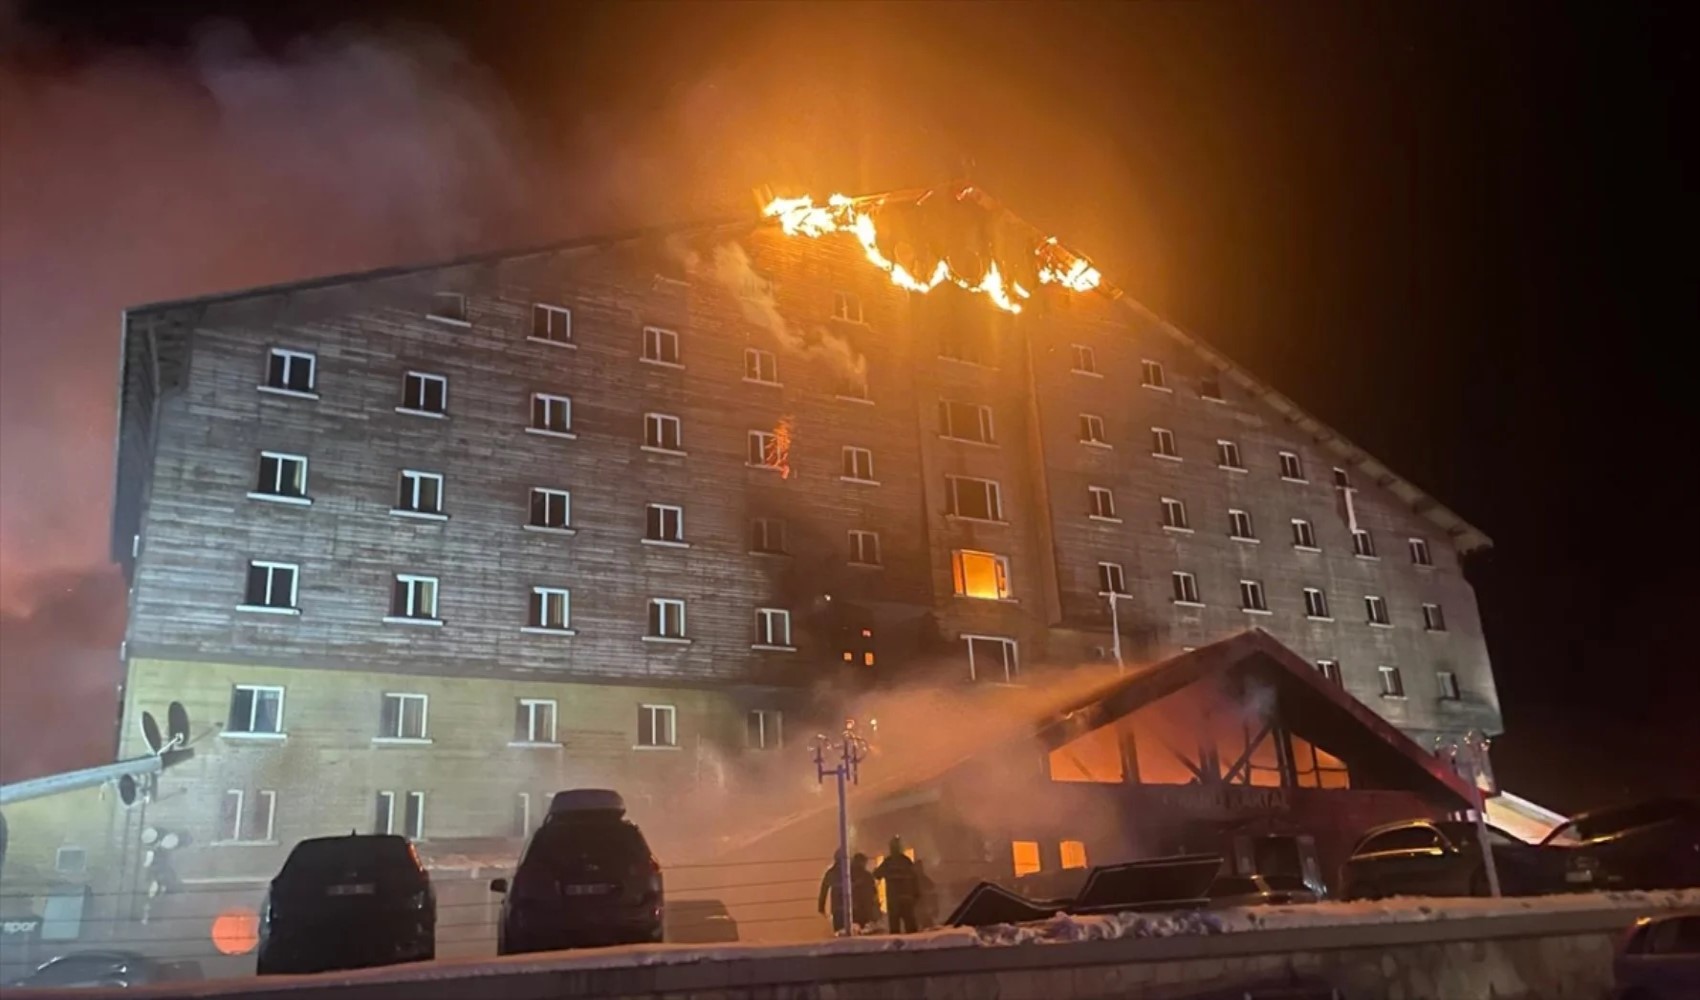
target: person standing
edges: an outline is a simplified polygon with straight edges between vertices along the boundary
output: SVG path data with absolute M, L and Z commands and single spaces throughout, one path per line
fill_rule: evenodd
M 835 935 L 841 935 L 845 933 L 844 919 L 845 911 L 840 899 L 842 880 L 841 876 L 844 859 L 843 850 L 835 851 L 835 859 L 824 875 L 820 887 L 817 908 L 820 913 L 827 913 L 829 905 Z
M 872 875 L 885 882 L 887 907 L 890 918 L 891 933 L 910 933 L 918 930 L 917 910 L 920 894 L 920 882 L 916 869 L 916 863 L 906 854 L 900 837 L 894 836 L 889 843 L 888 854 Z
M 874 876 L 868 867 L 869 859 L 865 854 L 857 853 L 852 858 L 851 866 L 853 919 L 858 928 L 866 928 L 876 923 L 880 916 L 877 886 Z

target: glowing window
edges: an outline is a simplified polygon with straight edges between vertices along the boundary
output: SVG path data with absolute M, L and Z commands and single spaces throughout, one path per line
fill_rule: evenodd
M 982 599 L 1006 599 L 1010 597 L 1010 589 L 1007 557 L 987 553 L 964 550 L 953 552 L 953 567 L 956 595 Z
M 1019 877 L 1038 872 L 1042 870 L 1040 851 L 1038 842 L 1030 841 L 1012 841 L 1012 858 L 1015 877 Z
M 1082 841 L 1064 840 L 1059 844 L 1061 863 L 1061 868 L 1066 869 L 1083 869 L 1088 867 L 1086 848 Z

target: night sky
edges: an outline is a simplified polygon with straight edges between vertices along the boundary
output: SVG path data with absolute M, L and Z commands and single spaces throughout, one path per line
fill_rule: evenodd
M 1678 7 L 1604 7 L 1563 17 L 1552 5 L 1275 4 L 723 6 L 395 3 L 158 4 L 146 15 L 113 3 L 0 4 L 0 667 L 0 770 L 9 778 L 95 761 L 108 753 L 123 589 L 104 562 L 119 310 L 127 304 L 753 208 L 752 190 L 865 192 L 969 177 L 1029 220 L 1093 256 L 1118 285 L 1242 363 L 1494 537 L 1495 548 L 1472 564 L 1508 728 L 1494 754 L 1504 786 L 1562 809 L 1679 788 L 1700 794 L 1700 671 L 1685 626 L 1697 603 L 1693 412 L 1676 346 L 1700 331 L 1696 46 Z M 28 721 L 75 712 L 89 725 L 31 733 Z

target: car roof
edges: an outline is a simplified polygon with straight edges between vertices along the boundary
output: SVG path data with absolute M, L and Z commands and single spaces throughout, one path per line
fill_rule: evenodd
M 560 791 L 551 798 L 548 812 L 552 816 L 571 813 L 605 812 L 623 816 L 627 810 L 625 804 L 618 792 L 608 789 L 585 788 Z

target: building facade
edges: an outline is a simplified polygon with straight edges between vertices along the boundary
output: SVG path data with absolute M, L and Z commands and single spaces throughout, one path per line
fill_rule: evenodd
M 1120 657 L 1133 667 L 1254 627 L 1264 629 L 1422 745 L 1468 729 L 1499 730 L 1498 704 L 1479 616 L 1459 559 L 1487 538 L 1218 354 L 1113 291 L 1039 290 L 1017 316 L 947 286 L 925 296 L 897 288 L 848 236 L 803 240 L 748 222 L 631 235 L 424 268 L 358 275 L 133 309 L 127 313 L 113 549 L 132 580 L 120 754 L 143 752 L 138 716 L 181 701 L 190 715 L 193 759 L 168 771 L 128 825 L 180 833 L 172 877 L 189 886 L 268 879 L 297 839 L 352 829 L 401 832 L 425 843 L 524 836 L 561 786 L 619 786 L 648 830 L 694 825 L 832 710 L 836 690 L 911 683 L 1044 685 L 1048 669 Z

